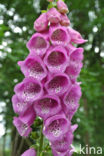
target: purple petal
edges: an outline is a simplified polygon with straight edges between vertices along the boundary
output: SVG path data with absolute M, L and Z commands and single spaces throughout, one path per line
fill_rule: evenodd
M 35 102 L 34 106 L 35 112 L 36 110 L 37 115 L 41 117 L 45 120 L 49 117 L 53 116 L 58 113 L 61 109 L 61 106 L 59 98 L 57 96 L 53 96 L 48 95 L 44 96 L 42 98 Z

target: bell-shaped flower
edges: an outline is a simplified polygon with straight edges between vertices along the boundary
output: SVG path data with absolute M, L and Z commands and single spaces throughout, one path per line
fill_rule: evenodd
M 32 128 L 25 123 L 22 122 L 19 118 L 20 117 L 14 117 L 13 123 L 16 128 L 18 131 L 18 132 L 21 136 L 28 137 L 28 136 L 32 130 Z
M 35 53 L 40 56 L 43 56 L 48 48 L 49 48 L 49 41 L 48 43 L 46 35 L 40 34 L 41 33 L 37 33 L 33 34 L 29 41 L 28 40 L 27 47 L 30 51 L 31 52 Z
M 18 64 L 21 68 L 21 70 L 25 76 L 26 77 L 32 77 L 41 81 L 41 80 L 47 76 L 47 71 L 43 63 L 43 62 L 40 57 L 34 54 L 29 53 L 31 54 L 23 61 L 19 61 Z
M 77 62 L 81 62 L 83 60 L 84 56 L 83 55 L 84 49 L 82 48 L 76 48 L 71 54 L 70 56 L 70 60 L 74 62 L 74 61 Z
M 45 63 L 50 72 L 55 73 L 60 72 L 64 72 L 66 68 L 67 65 L 68 67 L 69 61 L 69 57 L 67 56 L 67 52 L 65 48 L 62 46 L 56 46 L 51 49 L 49 49 L 44 59 L 44 63 Z
M 57 96 L 53 96 L 48 95 L 44 96 L 35 102 L 34 107 L 35 110 L 38 116 L 39 116 L 45 120 L 50 117 L 55 115 L 55 114 L 59 113 L 60 110 L 61 112 L 61 107 L 60 100 Z
M 71 90 L 67 91 L 67 93 L 65 93 L 63 101 L 66 106 L 68 111 L 72 111 L 77 109 L 79 105 L 79 103 L 78 105 L 81 95 L 81 89 L 79 85 L 76 84 L 72 86 Z
M 62 152 L 62 153 L 67 151 L 72 143 L 73 139 L 73 136 L 72 131 L 68 130 L 70 131 L 60 137 L 58 140 L 51 142 L 51 146 L 53 150 L 54 149 L 58 152 Z
M 83 44 L 84 43 L 88 41 L 83 39 L 83 38 L 79 32 L 75 30 L 70 27 L 68 27 L 68 31 L 70 36 L 71 36 L 71 42 L 73 42 L 77 44 Z
M 15 113 L 20 114 L 24 113 L 31 105 L 33 103 L 26 102 L 21 99 L 21 97 L 17 97 L 17 95 L 14 95 L 12 98 L 13 109 Z
M 57 6 L 58 10 L 62 13 L 68 13 L 69 11 L 67 6 L 62 0 L 58 0 L 57 2 Z
M 36 152 L 33 148 L 31 148 L 27 150 L 20 156 L 36 156 Z
M 70 124 L 69 119 L 68 121 L 66 117 L 63 113 L 59 113 L 59 114 L 53 116 L 47 119 L 44 123 L 43 133 L 46 137 L 47 138 L 52 142 L 53 141 L 60 139 L 60 136 L 61 138 L 63 134 L 64 135 L 67 131 L 68 133 L 69 127 L 70 129 Z
M 50 11 L 47 12 L 47 17 L 49 22 L 52 23 L 59 23 L 61 19 L 60 14 L 57 10 L 56 8 L 52 8 L 48 10 Z
M 76 50 L 76 46 L 75 48 L 73 45 L 69 43 L 67 46 L 64 46 L 65 50 L 66 49 L 68 57 L 69 55 L 69 59 L 70 61 L 70 56 L 73 52 L 74 51 Z
M 50 35 L 50 41 L 51 41 L 53 45 L 60 45 L 58 44 L 67 45 L 70 41 L 71 39 L 69 34 L 68 33 L 67 28 L 63 26 L 58 25 L 56 26 L 50 26 L 50 31 L 49 29 Z
M 43 95 L 43 88 L 41 83 L 35 79 L 33 78 L 25 78 L 23 81 L 15 86 L 14 90 L 18 97 L 21 97 L 24 101 L 33 102 L 38 99 Z
M 30 126 L 32 125 L 36 117 L 36 114 L 32 106 L 30 108 L 18 117 L 14 117 L 13 123 L 17 129 L 20 135 L 23 136 L 27 137 L 32 130 Z
M 19 118 L 21 121 L 29 126 L 31 126 L 33 123 L 36 117 L 36 113 L 34 109 L 33 110 L 33 105 L 27 109 L 24 113 L 19 116 Z
M 80 73 L 81 69 L 83 65 L 81 62 L 78 62 L 70 61 L 69 65 L 66 69 L 65 73 L 68 75 L 72 82 L 72 83 L 76 83 L 75 82 Z
M 70 21 L 67 15 L 65 14 L 61 14 L 61 21 L 60 22 L 62 26 L 69 26 L 70 25 Z
M 38 32 L 39 32 L 43 31 L 47 29 L 48 25 L 47 13 L 42 13 L 34 23 L 34 29 Z
M 46 82 L 45 87 L 49 94 L 52 95 L 61 95 L 65 93 L 70 87 L 71 89 L 72 84 L 68 76 L 65 74 L 59 73 L 61 74 L 57 74 L 53 76 L 49 79 L 50 80 Z

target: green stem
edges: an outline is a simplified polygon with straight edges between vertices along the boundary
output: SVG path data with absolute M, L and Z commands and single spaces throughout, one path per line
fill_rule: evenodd
M 42 132 L 43 130 L 43 126 L 42 124 L 41 132 L 40 141 L 39 149 L 38 153 L 39 151 L 39 156 L 41 156 L 41 153 L 43 149 L 43 143 L 44 137 Z

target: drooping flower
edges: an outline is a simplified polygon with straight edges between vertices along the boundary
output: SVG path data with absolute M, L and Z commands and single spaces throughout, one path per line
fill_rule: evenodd
M 77 44 L 83 44 L 84 43 L 88 41 L 83 39 L 83 38 L 79 32 L 75 30 L 70 27 L 68 27 L 68 31 L 70 36 L 71 36 L 71 42 L 73 42 Z
M 18 97 L 22 97 L 20 98 L 27 102 L 30 101 L 28 102 L 33 102 L 38 99 L 43 95 L 43 88 L 41 83 L 35 79 L 30 77 L 31 78 L 26 78 L 20 83 L 15 86 L 14 90 Z
M 44 59 L 44 65 L 45 63 L 50 72 L 55 73 L 60 72 L 64 72 L 69 63 L 69 57 L 67 56 L 67 52 L 65 48 L 62 46 L 57 46 L 53 47 L 47 51 L 47 53 Z
M 41 117 L 45 120 L 50 117 L 55 115 L 55 114 L 59 113 L 60 110 L 61 112 L 61 107 L 60 100 L 57 96 L 53 96 L 47 95 L 45 96 L 44 96 L 35 102 L 34 107 L 35 112 L 36 110 L 37 115 Z
M 51 142 L 57 140 L 61 138 L 63 134 L 64 135 L 67 131 L 68 133 L 68 131 L 70 127 L 70 121 L 68 121 L 66 117 L 63 113 L 59 113 L 59 114 L 53 116 L 47 119 L 44 123 L 43 133 Z
M 49 79 L 50 80 L 46 82 L 45 87 L 49 94 L 52 95 L 59 95 L 59 96 L 65 93 L 68 89 L 68 88 L 71 89 L 72 84 L 69 78 L 66 74 L 57 74 L 53 76 Z
M 20 156 L 36 156 L 36 152 L 33 148 L 31 148 L 27 150 Z
M 47 13 L 44 13 L 40 15 L 38 19 L 34 22 L 34 29 L 38 32 L 40 32 L 46 30 L 48 25 Z
M 19 118 L 20 117 L 14 117 L 13 123 L 15 127 L 16 127 L 18 131 L 21 136 L 28 137 L 28 136 L 32 130 L 32 128 L 30 128 L 27 124 L 22 122 Z
M 47 36 L 44 35 L 39 33 L 34 33 L 36 34 L 32 35 L 31 39 L 28 41 L 27 46 L 27 47 L 30 51 L 31 52 L 36 54 L 40 56 L 43 56 L 48 48 L 49 48 L 49 42 L 47 40 Z
M 83 59 L 84 58 L 83 54 L 84 50 L 83 48 L 77 48 L 71 53 L 70 58 L 70 60 L 76 63 L 80 63 Z
M 79 104 L 79 100 L 81 96 L 81 89 L 79 85 L 75 84 L 76 85 L 72 85 L 71 91 L 69 88 L 69 92 L 68 90 L 64 96 L 63 103 L 64 101 L 65 107 L 66 105 L 68 112 L 70 110 L 71 111 L 76 110 L 78 108 Z
M 69 65 L 66 69 L 65 73 L 68 75 L 72 82 L 73 83 L 75 83 L 76 80 L 79 75 L 80 72 L 83 65 L 82 62 L 78 62 L 70 61 Z
M 27 102 L 25 102 L 25 101 L 20 98 L 22 97 L 17 97 L 17 95 L 14 95 L 12 98 L 13 109 L 15 113 L 20 114 L 24 113 L 31 105 L 33 103 Z
M 19 117 L 14 117 L 13 123 L 17 129 L 20 135 L 26 137 L 27 137 L 32 130 L 30 126 L 32 125 L 36 117 L 36 114 L 33 108 L 33 106 L 31 106 L 31 108 L 30 106 L 28 110 L 26 110 L 22 115 L 21 113 Z
M 67 45 L 70 41 L 71 39 L 69 34 L 68 36 L 68 32 L 66 28 L 66 27 L 58 25 L 51 25 L 49 29 L 50 35 L 50 41 L 51 41 L 53 45 Z
M 68 13 L 69 11 L 67 6 L 62 0 L 58 0 L 57 5 L 58 10 L 62 13 Z
M 70 130 L 65 134 L 60 137 L 60 138 L 55 141 L 51 142 L 51 145 L 52 149 L 56 150 L 58 152 L 63 153 L 67 151 L 72 143 L 73 139 L 73 135 L 72 130 Z
M 41 81 L 41 80 L 47 76 L 47 71 L 43 63 L 43 62 L 40 57 L 33 53 L 34 54 L 29 53 L 31 54 L 23 61 L 19 61 L 18 64 L 21 68 L 21 70 L 25 76 L 26 77 L 32 77 Z

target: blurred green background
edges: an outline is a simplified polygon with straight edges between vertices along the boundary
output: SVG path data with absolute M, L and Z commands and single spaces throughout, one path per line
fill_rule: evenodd
M 30 145 L 40 138 L 38 134 L 39 128 L 34 128 L 40 124 L 37 118 L 37 125 L 33 128 L 37 130 L 30 139 L 22 139 L 18 134 L 12 124 L 12 120 L 14 115 L 12 108 L 11 98 L 13 94 L 13 87 L 24 78 L 18 66 L 17 65 L 17 61 L 25 59 L 29 52 L 26 48 L 26 43 L 34 32 L 33 23 L 39 15 L 41 11 L 46 9 L 48 4 L 47 0 L 0 0 L 0 156 L 20 156 L 20 153 L 24 151 Z M 82 89 L 83 95 L 80 101 L 80 107 L 78 111 L 71 122 L 78 123 L 79 127 L 75 133 L 75 138 L 73 144 L 78 151 L 79 149 L 79 145 L 85 146 L 86 145 L 96 147 L 100 146 L 104 149 L 104 0 L 65 0 L 69 8 L 69 13 L 68 15 L 72 24 L 72 27 L 77 30 L 82 34 L 85 39 L 89 39 L 87 43 L 83 45 L 85 50 L 84 55 L 85 57 L 83 62 L 84 66 L 79 77 L 79 81 L 82 81 Z M 51 152 L 47 143 L 47 147 L 43 150 L 48 152 L 42 155 L 51 156 Z M 38 141 L 37 142 L 35 146 L 38 146 Z M 75 156 L 79 154 L 74 153 Z M 104 155 L 104 151 L 102 155 Z

